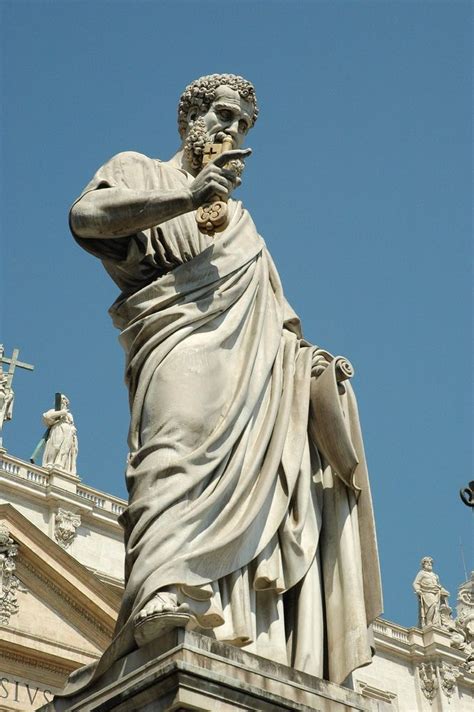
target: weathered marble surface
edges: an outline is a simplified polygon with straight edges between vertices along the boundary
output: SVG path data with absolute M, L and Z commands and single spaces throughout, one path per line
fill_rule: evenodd
M 248 212 L 232 193 L 240 184 L 241 163 L 251 152 L 242 146 L 258 114 L 252 84 L 232 75 L 215 75 L 195 81 L 184 93 L 179 105 L 180 149 L 169 162 L 128 151 L 114 157 L 98 170 L 71 208 L 70 224 L 80 246 L 99 259 L 122 292 L 110 311 L 126 353 L 126 375 L 131 407 L 127 480 L 131 503 L 122 516 L 126 542 L 126 585 L 115 641 L 93 674 L 102 675 L 113 662 L 159 634 L 163 627 L 186 624 L 192 629 L 211 631 L 214 638 L 295 668 L 340 683 L 356 668 L 371 661 L 370 624 L 381 611 L 380 581 L 371 498 L 355 398 L 349 383 L 341 384 L 339 359 L 304 340 L 298 318 L 286 301 L 273 261 Z M 225 203 L 226 220 L 213 232 L 196 221 L 196 209 L 216 200 Z M 229 139 L 234 148 L 203 164 L 203 156 Z M 87 674 L 75 677 L 78 685 L 87 684 Z
M 41 708 L 41 712 L 92 712 L 106 709 L 112 712 L 164 712 L 171 709 L 229 712 L 237 710 L 257 710 L 261 712 L 277 712 L 282 709 L 304 712 L 393 712 L 393 706 L 383 701 L 370 700 L 355 692 L 217 641 L 205 636 L 180 629 L 176 629 L 119 661 L 97 682 L 86 691 L 72 698 L 55 698 L 53 702 Z

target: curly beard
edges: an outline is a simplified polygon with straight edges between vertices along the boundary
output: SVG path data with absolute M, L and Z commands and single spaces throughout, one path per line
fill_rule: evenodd
M 219 142 L 226 136 L 225 132 L 220 131 L 213 139 L 207 131 L 205 123 L 202 118 L 198 118 L 189 130 L 189 132 L 184 142 L 184 152 L 186 159 L 198 173 L 202 169 L 202 165 L 204 150 L 206 143 Z M 233 170 L 237 176 L 241 177 L 244 167 L 244 162 L 238 158 L 229 162 L 226 166 L 226 168 Z
M 202 118 L 198 118 L 189 130 L 188 134 L 184 142 L 184 153 L 187 161 L 195 170 L 200 171 L 202 166 L 203 155 L 205 144 L 211 140 L 206 128 L 205 122 Z

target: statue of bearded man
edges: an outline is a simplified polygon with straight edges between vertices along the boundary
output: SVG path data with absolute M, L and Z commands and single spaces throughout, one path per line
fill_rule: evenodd
M 429 556 L 424 556 L 421 561 L 421 569 L 417 574 L 413 583 L 413 588 L 419 599 L 419 618 L 418 623 L 421 628 L 432 625 L 444 626 L 442 612 L 446 609 L 450 611 L 447 601 L 449 594 L 440 583 L 438 575 L 433 572 L 433 559 Z
M 254 87 L 241 77 L 226 74 L 202 77 L 187 87 L 179 102 L 180 149 L 168 162 L 133 152 L 120 153 L 100 168 L 71 208 L 70 223 L 75 238 L 84 249 L 99 258 L 122 293 L 109 310 L 126 354 L 126 381 L 129 389 L 131 414 L 127 476 L 129 506 L 121 517 L 126 543 L 125 590 L 114 641 L 94 672 L 102 674 L 113 661 L 175 626 L 185 626 L 216 639 L 320 677 L 342 683 L 352 670 L 371 661 L 370 624 L 381 611 L 379 571 L 371 501 L 355 401 L 349 382 L 341 383 L 339 361 L 303 339 L 299 320 L 286 301 L 272 259 L 247 210 L 231 195 L 240 182 L 243 162 L 252 152 L 242 146 L 258 115 Z M 216 227 L 195 220 L 200 207 L 211 220 L 222 209 L 225 215 Z

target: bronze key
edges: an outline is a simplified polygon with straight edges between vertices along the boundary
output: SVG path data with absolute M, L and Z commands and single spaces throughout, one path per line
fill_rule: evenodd
M 228 223 L 228 206 L 226 201 L 217 196 L 214 200 L 199 207 L 196 213 L 196 221 L 201 232 L 212 234 L 215 232 L 224 230 Z M 204 167 L 222 153 L 233 148 L 233 142 L 230 136 L 223 139 L 222 143 L 208 143 L 205 145 L 202 164 Z

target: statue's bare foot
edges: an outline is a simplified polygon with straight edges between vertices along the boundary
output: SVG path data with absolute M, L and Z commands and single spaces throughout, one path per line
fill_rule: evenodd
M 168 631 L 176 627 L 185 627 L 190 621 L 194 621 L 194 617 L 190 610 L 189 606 L 185 603 L 178 604 L 177 595 L 167 591 L 158 591 L 145 605 L 135 618 L 134 636 L 139 648 Z

